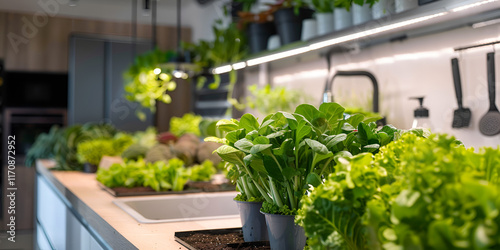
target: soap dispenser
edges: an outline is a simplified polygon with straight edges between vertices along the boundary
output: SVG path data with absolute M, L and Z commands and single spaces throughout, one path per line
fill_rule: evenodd
M 412 128 L 415 128 L 420 127 L 425 128 L 432 129 L 432 126 L 429 117 L 429 110 L 423 106 L 423 103 L 424 97 L 412 97 L 409 99 L 415 99 L 419 101 L 420 106 L 416 109 L 414 111 L 414 119 L 413 121 Z

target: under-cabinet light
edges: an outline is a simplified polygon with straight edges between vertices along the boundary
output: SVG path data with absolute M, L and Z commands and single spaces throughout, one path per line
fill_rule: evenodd
M 235 71 L 236 70 L 242 69 L 246 67 L 246 62 L 238 62 L 240 63 L 236 63 L 232 65 L 232 67 Z
M 439 13 L 416 18 L 387 25 L 339 37 L 315 43 L 287 51 L 279 52 L 261 57 L 250 59 L 246 61 L 246 66 L 253 66 L 277 60 L 301 54 L 311 51 L 334 45 L 367 37 L 388 31 L 404 27 L 446 15 L 450 12 L 457 12 L 498 1 L 499 0 L 486 0 L 454 8 L 449 11 L 444 11 Z M 213 69 L 213 74 L 219 74 L 229 72 L 231 68 L 230 64 Z M 233 64 L 233 69 L 238 70 L 241 63 L 241 68 L 244 68 L 245 62 L 242 62 Z
M 214 69 L 212 71 L 213 74 L 220 74 L 229 72 L 234 68 L 230 65 L 223 65 L 225 66 L 221 66 Z
M 465 10 L 476 7 L 489 3 L 494 2 L 499 0 L 484 0 L 486 1 L 482 1 L 471 4 L 466 5 L 458 7 L 455 8 L 450 11 L 454 12 L 457 12 Z
M 287 51 L 277 53 L 265 56 L 259 58 L 251 59 L 246 62 L 248 66 L 252 66 L 272 61 L 300 54 L 310 51 L 310 47 L 301 47 L 303 48 L 299 48 Z
M 477 29 L 475 28 L 480 28 L 500 23 L 500 19 L 492 19 L 494 20 L 483 21 L 485 22 L 480 22 L 472 24 L 472 28 Z
M 421 22 L 441 16 L 447 14 L 447 12 L 443 12 L 441 13 L 435 14 L 417 18 L 404 21 L 372 29 L 340 37 L 320 42 L 312 44 L 309 46 L 311 50 L 314 50 L 344 42 L 351 41 L 357 39 L 366 37 L 377 34 L 383 32 L 407 26 L 413 24 Z

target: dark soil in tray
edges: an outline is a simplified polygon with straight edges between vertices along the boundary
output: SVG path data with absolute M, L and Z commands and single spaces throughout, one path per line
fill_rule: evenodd
M 235 186 L 231 184 L 227 183 L 219 184 L 215 184 L 208 182 L 188 182 L 185 186 L 183 191 L 162 191 L 158 192 L 153 189 L 149 187 L 135 187 L 131 188 L 123 187 L 118 187 L 110 188 L 106 187 L 100 183 L 99 184 L 104 190 L 116 197 L 128 196 L 164 194 L 180 194 L 185 193 L 208 192 L 233 191 L 235 190 Z
M 240 228 L 235 228 L 231 229 L 226 229 L 206 230 L 182 232 L 176 232 L 175 236 L 177 241 L 186 247 L 190 249 L 208 250 L 209 249 L 221 250 L 240 249 L 270 249 L 269 242 L 244 242 L 243 235 Z

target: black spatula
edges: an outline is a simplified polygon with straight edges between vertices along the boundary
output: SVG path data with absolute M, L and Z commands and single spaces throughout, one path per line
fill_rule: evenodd
M 487 63 L 488 85 L 489 100 L 490 104 L 489 111 L 482 117 L 479 124 L 479 128 L 481 133 L 488 136 L 492 136 L 500 133 L 500 113 L 497 108 L 495 102 L 495 72 L 494 53 L 492 52 L 487 54 Z
M 454 111 L 454 115 L 452 125 L 453 128 L 459 128 L 468 127 L 470 122 L 471 116 L 471 112 L 469 108 L 464 108 L 462 101 L 462 94 L 461 81 L 459 67 L 457 58 L 453 58 L 451 61 L 455 92 L 458 104 L 458 109 Z

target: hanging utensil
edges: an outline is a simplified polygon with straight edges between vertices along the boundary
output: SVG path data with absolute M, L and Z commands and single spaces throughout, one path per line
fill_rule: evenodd
M 495 72 L 494 53 L 492 52 L 487 54 L 487 63 L 488 85 L 488 89 L 490 106 L 488 111 L 481 119 L 479 124 L 479 128 L 481 133 L 488 136 L 492 136 L 500 133 L 500 113 L 497 108 L 495 102 Z
M 452 66 L 453 79 L 454 83 L 456 98 L 457 98 L 458 108 L 454 111 L 454 115 L 452 125 L 453 128 L 459 128 L 468 127 L 470 123 L 471 117 L 471 109 L 463 107 L 462 98 L 462 94 L 461 81 L 459 67 L 457 58 L 452 58 L 451 62 Z

